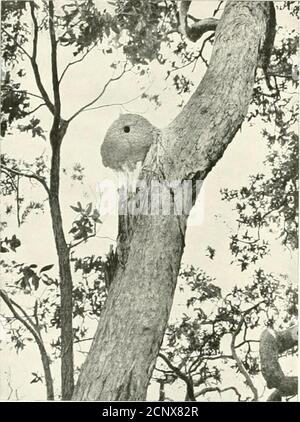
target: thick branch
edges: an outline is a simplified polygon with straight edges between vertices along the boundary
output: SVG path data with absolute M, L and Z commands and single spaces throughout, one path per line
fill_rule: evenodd
M 194 392 L 193 382 L 192 378 L 187 375 L 180 370 L 180 369 L 173 365 L 169 359 L 163 354 L 159 352 L 159 356 L 168 366 L 174 373 L 176 375 L 182 380 L 186 383 L 187 391 L 187 396 L 190 402 L 191 401 L 196 401 L 195 395 Z
M 54 98 L 55 111 L 54 118 L 54 125 L 58 128 L 60 123 L 61 111 L 61 104 L 59 86 L 58 70 L 57 63 L 57 44 L 54 25 L 54 8 L 53 1 L 49 1 L 49 29 L 51 45 L 51 55 L 52 83 Z
M 297 394 L 298 388 L 298 378 L 294 376 L 294 377 L 285 375 L 279 363 L 279 355 L 288 350 L 294 347 L 298 344 L 298 326 L 293 326 L 284 331 L 276 332 L 270 329 L 266 329 L 261 335 L 259 351 L 260 352 L 261 370 L 264 377 L 267 383 L 267 388 L 276 388 L 277 392 L 275 391 L 269 399 L 271 401 L 280 401 L 279 397 L 290 396 Z
M 188 26 L 187 19 L 190 16 L 187 14 L 190 6 L 191 1 L 183 0 L 180 3 L 179 11 L 180 31 L 189 39 L 194 42 L 198 41 L 202 36 L 205 33 L 209 31 L 215 31 L 218 24 L 219 20 L 215 18 L 211 18 L 201 19 L 196 21 L 190 26 Z

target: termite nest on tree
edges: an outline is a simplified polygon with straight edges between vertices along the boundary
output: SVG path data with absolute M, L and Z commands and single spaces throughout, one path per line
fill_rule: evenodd
M 112 124 L 107 131 L 101 149 L 101 154 L 103 165 L 117 171 L 134 170 L 139 162 L 143 162 L 152 144 L 155 140 L 159 131 L 156 127 L 151 124 L 148 120 L 141 116 L 136 114 L 123 114 L 114 122 Z

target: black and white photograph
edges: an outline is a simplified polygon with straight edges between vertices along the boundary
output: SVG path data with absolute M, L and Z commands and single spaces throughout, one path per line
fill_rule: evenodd
M 300 1 L 192 0 L 3 0 L 1 6 L 1 104 L 0 335 L 0 408 L 11 402 L 59 403 L 73 409 L 97 402 L 97 417 L 180 416 L 199 417 L 204 403 L 298 402 L 298 297 L 299 75 Z

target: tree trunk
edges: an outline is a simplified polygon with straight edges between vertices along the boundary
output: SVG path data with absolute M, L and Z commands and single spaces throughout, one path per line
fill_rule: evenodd
M 49 200 L 52 224 L 56 247 L 58 258 L 60 281 L 61 305 L 60 313 L 61 318 L 61 391 L 63 400 L 69 400 L 72 396 L 74 385 L 73 352 L 73 339 L 72 316 L 72 278 L 70 264 L 69 249 L 65 239 L 62 220 L 59 198 L 59 183 L 60 161 L 60 149 L 63 138 L 67 129 L 67 123 L 62 121 L 59 127 L 52 130 L 50 134 L 50 140 L 52 148 L 51 173 L 50 176 L 50 191 Z
M 80 374 L 73 397 L 74 400 L 145 400 L 149 382 L 163 338 L 171 308 L 184 246 L 187 216 L 140 216 L 135 217 L 132 227 L 126 262 L 119 262 L 90 352 Z M 209 67 L 197 89 L 183 110 L 176 118 L 161 134 L 161 147 L 153 146 L 147 156 L 145 166 L 151 164 L 153 171 L 164 175 L 166 181 L 179 180 L 203 180 L 220 158 L 240 127 L 245 117 L 251 98 L 256 70 L 265 41 L 272 2 L 237 2 L 233 1 L 227 4 L 221 20 L 216 31 L 215 42 Z M 158 150 L 159 159 L 150 160 Z

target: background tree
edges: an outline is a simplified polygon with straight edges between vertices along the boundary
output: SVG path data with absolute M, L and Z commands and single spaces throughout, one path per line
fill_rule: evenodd
M 236 286 L 224 295 L 215 281 L 202 271 L 193 267 L 189 267 L 181 271 L 180 278 L 180 288 L 182 292 L 189 290 L 186 311 L 178 321 L 169 325 L 166 332 L 164 341 L 154 373 L 154 378 L 159 380 L 161 388 L 165 392 L 164 400 L 172 400 L 172 391 L 171 386 L 179 382 L 184 385 L 185 399 L 189 401 L 203 400 L 206 394 L 216 393 L 220 395 L 232 391 L 234 400 L 243 401 L 259 401 L 263 393 L 262 384 L 258 376 L 260 372 L 259 347 L 261 333 L 264 326 L 281 331 L 295 324 L 297 320 L 297 300 L 298 296 L 297 287 L 293 286 L 285 277 L 276 278 L 273 274 L 265 274 L 262 269 L 256 271 L 251 282 L 243 288 Z M 296 351 L 292 347 L 287 356 Z M 240 386 L 243 382 L 246 387 L 241 390 Z M 236 373 L 241 379 L 237 379 Z

